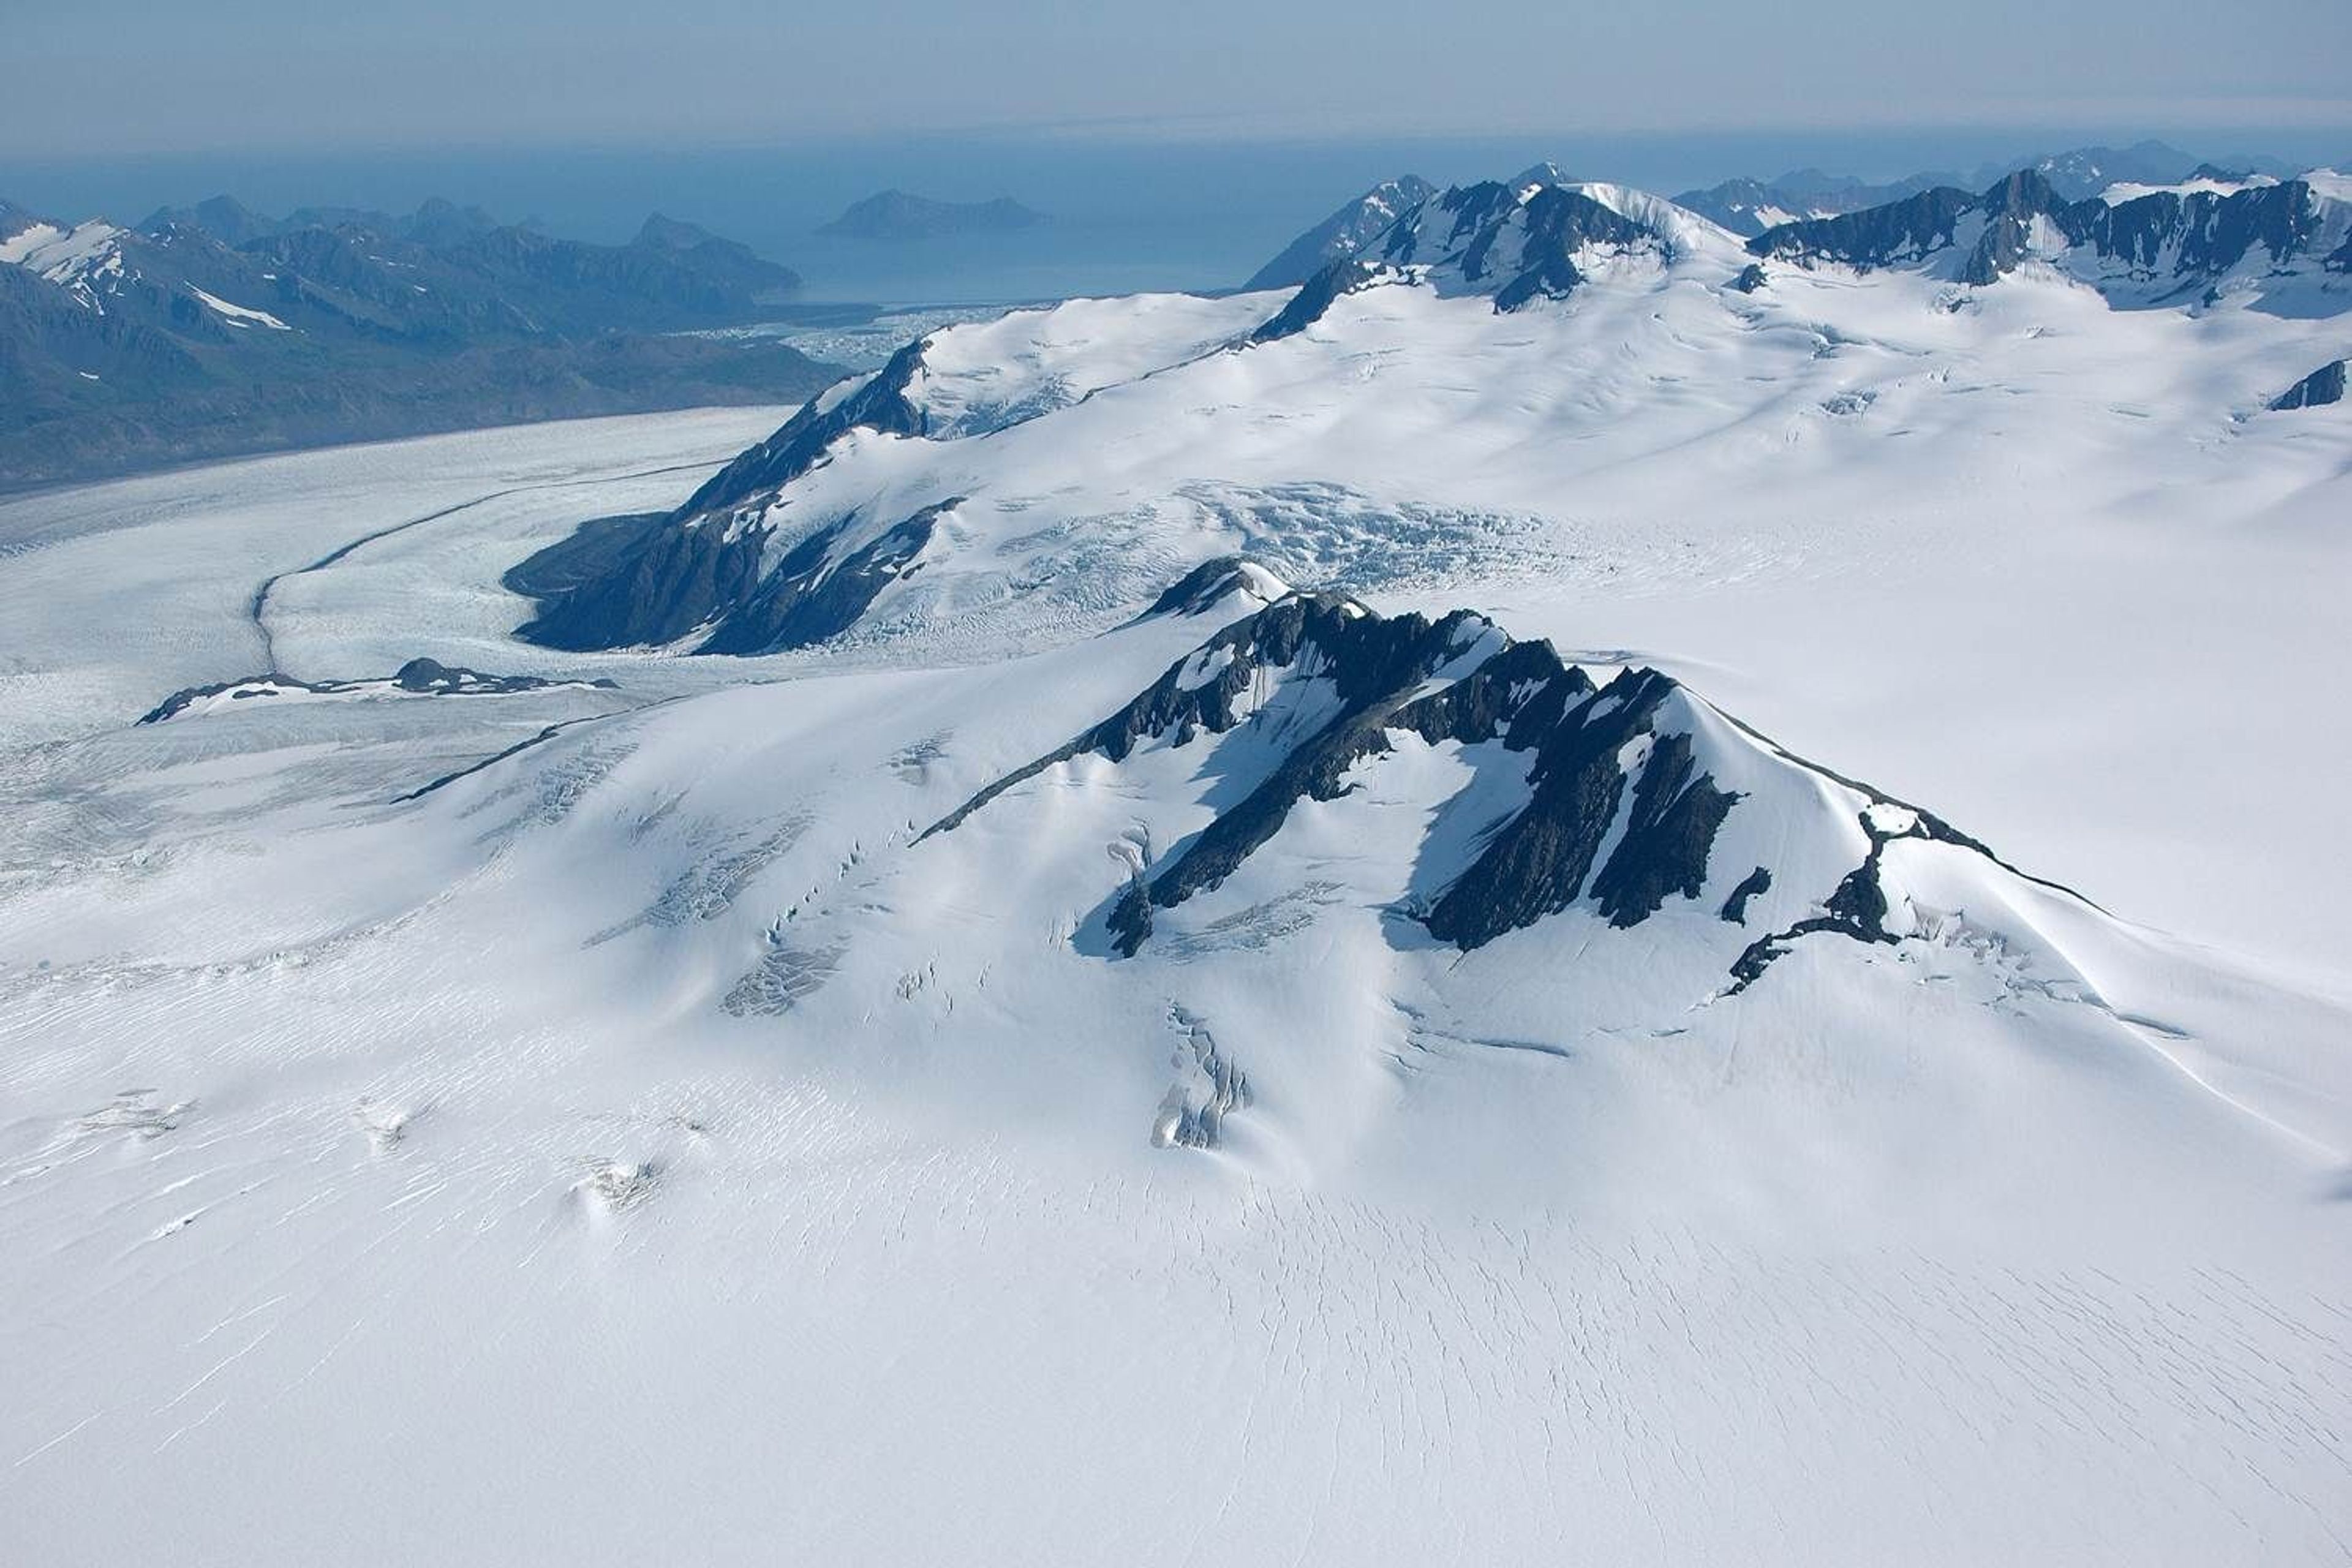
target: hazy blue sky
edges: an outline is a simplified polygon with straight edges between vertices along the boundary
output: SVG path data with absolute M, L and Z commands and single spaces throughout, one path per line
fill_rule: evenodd
M 1912 125 L 2151 127 L 2187 136 L 2204 125 L 2352 126 L 2352 3 L 2344 0 L 1942 0 L 1933 5 L 1888 0 L 1625 0 L 1599 7 L 1546 0 L 1157 0 L 1153 4 L 851 0 L 808 5 L 735 0 L 376 0 L 348 6 L 309 0 L 0 0 L 0 153 L 21 160 L 51 154 L 512 142 L 673 144 L 988 126 L 1051 128 L 1076 136 L 1261 136 L 1674 131 Z

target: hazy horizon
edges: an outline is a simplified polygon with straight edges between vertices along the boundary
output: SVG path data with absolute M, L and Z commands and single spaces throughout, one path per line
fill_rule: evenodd
M 0 96 L 0 146 L 17 154 L 272 148 L 295 126 L 310 150 L 589 140 L 645 145 L 833 135 L 1045 131 L 1082 138 L 1709 132 L 1853 127 L 2166 124 L 2184 132 L 2262 121 L 2321 129 L 2352 126 L 2352 9 L 2328 0 L 2244 0 L 2218 28 L 2210 8 L 2181 0 L 2087 0 L 2062 9 L 2022 0 L 1979 0 L 1964 19 L 1860 0 L 1819 0 L 1797 12 L 1711 0 L 1673 0 L 1639 9 L 1542 6 L 1525 0 L 1458 0 L 1442 17 L 1405 0 L 1360 0 L 1344 12 L 1212 0 L 1179 7 L 969 6 L 923 0 L 845 10 L 690 0 L 648 8 L 615 0 L 523 0 L 496 7 L 429 0 L 394 8 L 325 12 L 283 0 L 226 0 L 196 9 L 146 0 L 92 0 L 11 16 L 9 92 Z
M 1482 135 L 1089 141 L 1045 132 L 818 138 L 771 144 L 689 147 L 503 145 L 356 149 L 279 148 L 268 153 L 92 153 L 39 158 L 0 153 L 0 196 L 63 221 L 100 216 L 133 224 L 157 208 L 226 195 L 272 216 L 311 205 L 409 210 L 436 195 L 574 238 L 625 241 L 652 211 L 702 224 L 802 270 L 807 299 L 993 303 L 1085 292 L 1231 287 L 1328 209 L 1377 181 L 1409 172 L 1443 183 L 1503 175 L 1549 157 L 1579 177 L 1607 178 L 1669 194 L 1745 174 L 1765 178 L 1805 165 L 1879 181 L 1936 169 L 1958 174 L 2092 142 L 2120 146 L 2151 136 L 2207 158 L 2265 155 L 2305 163 L 2352 159 L 2352 134 L 2256 125 L 2195 132 L 2132 122 L 2091 132 L 2066 127 L 1588 134 L 1561 132 Z M 1012 195 L 1054 219 L 1040 230 L 889 247 L 816 236 L 814 230 L 852 201 L 892 186 L 950 201 Z

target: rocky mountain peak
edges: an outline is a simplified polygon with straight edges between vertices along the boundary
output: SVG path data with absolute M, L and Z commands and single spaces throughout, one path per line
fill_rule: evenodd
M 1211 814 L 1148 841 L 1092 918 L 1108 954 L 1133 959 L 1198 900 L 1255 867 L 1297 814 L 1313 805 L 1345 814 L 1358 796 L 1392 796 L 1398 785 L 1380 782 L 1390 760 L 1444 748 L 1468 772 L 1451 796 L 1427 801 L 1421 826 L 1385 849 L 1401 863 L 1379 875 L 1408 888 L 1388 912 L 1399 943 L 1432 941 L 1469 952 L 1563 917 L 1621 931 L 1664 918 L 1709 959 L 1682 980 L 1685 1005 L 1739 993 L 1804 939 L 1831 934 L 1870 944 L 1897 942 L 1931 919 L 1906 879 L 1918 853 L 1962 867 L 1962 876 L 2027 880 L 1931 814 L 1801 761 L 1726 718 L 1661 670 L 1637 666 L 1591 668 L 1564 660 L 1548 641 L 1517 642 L 1479 613 L 1382 616 L 1350 597 L 1295 592 L 1230 621 L 1129 702 L 1065 744 L 986 786 L 924 835 L 950 834 L 1049 772 L 1090 757 L 1119 766 L 1129 794 L 1215 778 Z M 1223 561 L 1200 568 L 1162 599 L 1187 602 L 1247 563 Z

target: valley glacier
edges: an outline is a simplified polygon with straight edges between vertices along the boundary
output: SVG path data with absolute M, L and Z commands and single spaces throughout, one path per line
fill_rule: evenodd
M 2341 184 L 2313 178 L 2304 262 L 2251 253 L 2162 298 L 2035 212 L 1989 282 L 1959 277 L 1974 232 L 1868 265 L 1738 238 L 1653 196 L 1542 178 L 1434 194 L 1298 289 L 1080 301 L 940 330 L 804 407 L 605 419 L 269 458 L 0 501 L 0 1537 L 25 1562 L 725 1561 L 2331 1563 L 2352 1552 L 2352 979 L 2338 909 L 2352 858 L 2326 805 L 2352 768 L 2340 626 L 2352 566 L 2352 405 L 2269 406 L 2344 353 Z

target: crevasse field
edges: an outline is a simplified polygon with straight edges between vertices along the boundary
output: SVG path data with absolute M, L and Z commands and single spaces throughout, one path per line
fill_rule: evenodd
M 1287 295 L 1085 300 L 935 335 L 915 388 L 927 435 L 853 431 L 761 514 L 784 549 L 808 519 L 941 521 L 855 629 L 818 647 L 746 659 L 535 647 L 504 572 L 592 518 L 669 509 L 792 411 L 742 410 L 538 426 L 249 462 L 0 502 L 0 1558 L 24 1563 L 420 1562 L 2338 1563 L 2352 1555 L 2352 972 L 2341 930 L 2352 852 L 2331 814 L 2352 764 L 2341 626 L 2352 561 L 2352 407 L 2264 409 L 2343 341 L 2310 312 L 2120 308 L 2053 266 L 1966 293 L 1927 273 L 1794 268 L 1742 294 L 1727 238 L 1689 226 L 1664 260 L 1590 262 L 1591 287 L 1523 312 L 1408 279 L 1344 294 L 1300 333 L 1235 348 Z M 1733 796 L 1700 873 L 1631 924 L 1589 896 L 1466 951 L 1423 928 L 1544 775 L 1512 739 L 1390 731 L 1119 955 L 1119 896 L 1219 836 L 1354 699 L 1342 639 L 1465 607 L 1398 695 L 1433 700 L 1538 637 L 1595 690 L 1561 724 L 1605 724 L 1645 668 L 1673 678 L 1654 728 L 1602 760 L 1634 778 L 1672 744 Z M 1884 940 L 1793 934 L 1747 984 L 1732 969 L 1757 938 L 1820 919 L 1865 855 L 1886 898 Z M 1071 743 L 1155 691 L 1168 712 L 1221 689 L 1230 722 L 1131 724 L 1118 743 Z M 550 685 L 430 695 L 388 679 L 415 657 Z M 1276 647 L 1290 588 L 1323 590 L 1318 633 Z M 1147 614 L 1188 570 L 1229 553 L 1255 563 Z M 1629 793 L 1594 861 L 1653 826 Z M 163 720 L 135 722 L 177 689 L 226 683 Z

